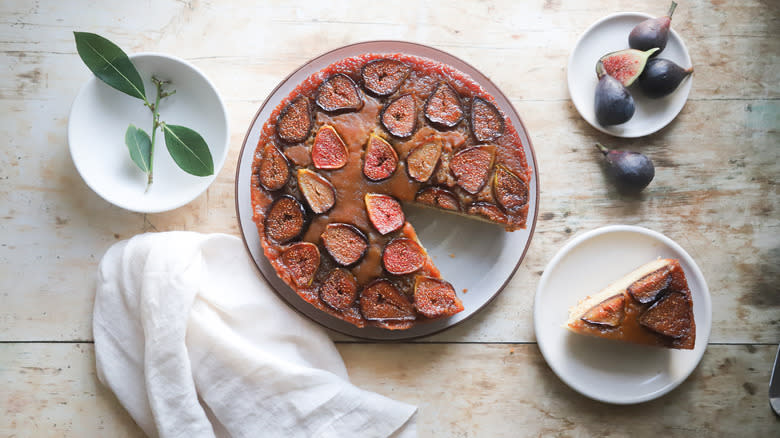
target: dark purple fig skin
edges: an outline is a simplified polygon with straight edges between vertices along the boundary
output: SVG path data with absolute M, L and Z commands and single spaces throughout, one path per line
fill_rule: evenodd
M 655 56 L 664 49 L 668 41 L 670 27 L 672 16 L 677 5 L 673 0 L 666 16 L 644 20 L 633 28 L 629 35 L 628 41 L 630 48 L 645 51 L 654 48 L 660 48 L 657 52 L 650 56 Z
M 617 184 L 619 190 L 628 193 L 637 193 L 644 189 L 652 180 L 655 174 L 653 162 L 645 155 L 637 152 L 610 150 L 597 142 L 596 146 L 604 155 L 606 159 L 608 173 L 614 180 Z
M 661 98 L 670 94 L 675 91 L 683 80 L 693 72 L 693 67 L 686 69 L 667 59 L 656 58 L 650 60 L 647 64 L 645 69 L 638 79 L 639 87 L 646 96 L 653 98 Z
M 635 110 L 634 100 L 626 88 L 616 79 L 608 75 L 604 75 L 600 79 L 596 88 L 595 97 L 595 112 L 598 123 L 605 126 L 623 124 L 633 117 Z

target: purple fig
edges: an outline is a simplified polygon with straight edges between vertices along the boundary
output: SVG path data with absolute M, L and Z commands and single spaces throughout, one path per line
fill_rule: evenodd
M 596 88 L 595 97 L 595 113 L 598 123 L 605 126 L 625 123 L 633 117 L 635 110 L 635 106 L 633 98 L 626 88 L 616 79 L 608 75 L 603 75 L 600 79 Z
M 668 41 L 669 34 L 672 16 L 678 3 L 672 1 L 670 8 L 666 16 L 644 20 L 633 28 L 629 35 L 628 41 L 631 48 L 643 51 L 653 48 L 659 48 L 658 53 L 664 49 Z
M 645 155 L 637 152 L 610 150 L 597 142 L 596 146 L 605 156 L 608 167 L 607 169 L 609 174 L 618 185 L 618 189 L 625 192 L 638 192 L 645 188 L 653 179 L 655 173 L 652 161 Z
M 674 92 L 683 80 L 693 72 L 693 67 L 685 69 L 673 62 L 666 59 L 657 58 L 649 61 L 644 71 L 638 80 L 639 87 L 646 96 L 653 98 L 659 98 L 664 97 Z

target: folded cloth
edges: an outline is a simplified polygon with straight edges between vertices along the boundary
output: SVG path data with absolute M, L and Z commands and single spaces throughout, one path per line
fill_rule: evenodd
M 415 437 L 415 407 L 360 389 L 350 383 L 342 359 L 325 331 L 284 304 L 259 276 L 239 238 L 221 234 L 206 235 L 192 232 L 147 233 L 113 245 L 100 262 L 93 323 L 98 379 L 111 389 L 140 427 L 151 437 L 352 437 Z

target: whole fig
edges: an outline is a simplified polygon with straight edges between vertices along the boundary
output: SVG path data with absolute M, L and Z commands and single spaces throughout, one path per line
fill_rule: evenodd
M 620 191 L 631 193 L 637 193 L 644 189 L 652 180 L 655 174 L 653 162 L 645 155 L 637 152 L 610 150 L 597 142 L 596 146 L 605 156 L 607 164 L 607 170 L 609 175 L 616 183 Z
M 626 122 L 633 117 L 635 110 L 635 106 L 634 99 L 625 87 L 616 79 L 604 73 L 599 80 L 595 93 L 595 113 L 598 123 L 605 126 L 621 124 Z

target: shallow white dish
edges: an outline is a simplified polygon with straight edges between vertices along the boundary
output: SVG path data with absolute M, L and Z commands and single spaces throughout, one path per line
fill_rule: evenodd
M 594 105 L 595 91 L 598 80 L 594 69 L 599 58 L 608 53 L 628 48 L 628 35 L 635 25 L 654 16 L 635 12 L 626 12 L 613 14 L 601 19 L 589 27 L 580 37 L 570 55 L 567 72 L 569 93 L 576 108 L 582 117 L 595 128 L 602 132 L 616 136 L 629 138 L 645 136 L 654 133 L 668 125 L 681 111 L 691 90 L 693 75 L 686 78 L 672 94 L 660 99 L 653 99 L 645 97 L 635 84 L 628 88 L 636 103 L 636 111 L 632 119 L 623 124 L 612 126 L 602 126 L 596 121 Z M 691 67 L 692 62 L 682 38 L 672 29 L 666 47 L 658 56 L 672 61 L 685 68 Z M 672 28 L 675 23 L 672 19 Z
M 198 131 L 208 145 L 214 161 L 214 176 L 199 177 L 188 174 L 178 167 L 166 149 L 162 132 L 159 128 L 155 142 L 153 184 L 146 193 L 146 176 L 132 161 L 124 141 L 127 128 L 131 123 L 151 134 L 152 114 L 142 101 L 119 92 L 92 76 L 79 92 L 72 106 L 68 126 L 68 140 L 73 161 L 78 171 L 88 186 L 106 201 L 130 211 L 149 213 L 171 210 L 187 204 L 206 190 L 224 165 L 229 147 L 229 130 L 226 110 L 216 88 L 200 70 L 183 60 L 168 55 L 151 53 L 129 55 L 143 79 L 148 100 L 153 101 L 156 95 L 155 87 L 151 80 L 152 76 L 171 81 L 168 90 L 176 90 L 175 94 L 162 100 L 160 106 L 161 120 L 171 124 L 182 125 Z
M 637 226 L 615 225 L 599 228 L 575 237 L 562 247 L 548 264 L 540 280 L 534 303 L 534 324 L 538 345 L 549 366 L 568 385 L 584 395 L 599 401 L 618 404 L 640 403 L 662 396 L 682 383 L 698 365 L 706 348 L 711 328 L 712 310 L 711 300 L 705 279 L 694 261 L 683 248 L 667 237 L 657 232 Z M 694 350 L 674 350 L 634 345 L 575 334 L 565 328 L 569 308 L 586 296 L 594 294 L 637 267 L 657 257 L 678 258 L 686 275 L 693 301 L 696 326 L 696 341 Z
M 294 308 L 313 320 L 328 328 L 355 337 L 382 340 L 398 340 L 430 335 L 455 325 L 475 314 L 495 297 L 509 281 L 522 260 L 529 246 L 536 222 L 539 194 L 537 164 L 531 142 L 520 118 L 507 98 L 489 79 L 469 64 L 445 52 L 423 45 L 399 41 L 371 41 L 345 46 L 319 56 L 305 64 L 280 83 L 258 110 L 247 133 L 239 157 L 236 179 L 236 205 L 240 228 L 248 249 L 262 274 L 276 292 Z M 414 227 L 421 241 L 446 280 L 452 283 L 463 302 L 465 310 L 449 318 L 418 324 L 407 330 L 392 331 L 373 327 L 360 328 L 329 315 L 303 300 L 279 278 L 263 253 L 256 226 L 253 222 L 250 187 L 252 171 L 252 162 L 263 125 L 277 105 L 299 84 L 310 75 L 341 59 L 366 53 L 401 53 L 423 57 L 446 63 L 469 75 L 494 97 L 499 106 L 511 120 L 521 139 L 532 176 L 529 182 L 529 209 L 526 229 L 508 233 L 499 226 L 430 209 L 416 208 L 410 205 L 403 206 L 407 219 Z

